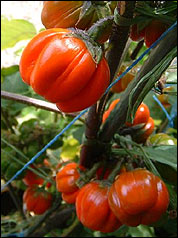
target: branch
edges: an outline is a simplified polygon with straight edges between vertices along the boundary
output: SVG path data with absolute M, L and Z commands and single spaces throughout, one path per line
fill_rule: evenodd
M 56 113 L 63 114 L 63 112 L 62 112 L 57 108 L 55 104 L 47 102 L 42 100 L 36 99 L 29 97 L 13 93 L 5 91 L 1 91 L 1 97 L 8 100 L 12 100 L 25 104 L 39 108 L 49 111 L 55 112 Z M 68 114 L 66 115 L 74 117 L 77 115 L 75 114 Z
M 112 80 L 117 72 L 117 70 L 120 66 L 121 61 L 120 60 L 122 56 L 124 50 L 128 39 L 129 37 L 130 26 L 128 25 L 129 26 L 116 25 L 116 22 L 113 27 L 113 34 L 111 35 L 110 40 L 111 49 L 108 53 L 107 55 L 107 59 L 110 69 L 111 76 L 111 80 Z M 133 14 L 135 7 L 135 1 L 119 1 L 118 4 L 117 9 L 119 14 L 122 18 L 129 19 L 129 20 L 133 18 Z
M 67 208 L 60 211 L 58 210 L 56 211 L 49 217 L 45 221 L 38 230 L 35 231 L 27 235 L 27 237 L 43 237 L 52 230 L 54 229 L 58 229 L 63 228 L 65 227 L 66 223 L 71 217 L 73 213 L 74 211 L 75 213 L 75 207 L 73 206 L 68 208 Z

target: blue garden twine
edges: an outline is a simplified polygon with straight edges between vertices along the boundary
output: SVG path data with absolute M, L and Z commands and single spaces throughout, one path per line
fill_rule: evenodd
M 2 237 L 25 237 L 24 232 L 20 232 L 18 233 L 14 233 L 7 235 L 2 235 Z
M 169 122 L 169 127 L 173 127 L 173 117 L 172 119 L 163 105 L 158 98 L 154 95 L 153 94 L 153 98 L 158 104 L 161 108 L 162 110 L 165 114 Z
M 71 121 L 61 132 L 57 135 L 44 147 L 43 147 L 41 151 L 40 151 L 18 171 L 17 172 L 15 175 L 2 186 L 1 191 L 3 191 L 6 186 L 10 183 L 31 164 L 48 148 L 67 130 L 84 114 L 90 109 L 88 108 L 84 110 Z M 173 28 L 177 26 L 177 20 L 173 25 L 164 32 L 151 46 L 143 52 L 143 54 L 128 67 L 116 80 L 109 85 L 104 94 L 106 94 L 111 88 L 112 87 L 136 65 L 145 55 L 161 41 Z M 165 113 L 170 120 L 171 122 L 171 119 L 167 111 Z

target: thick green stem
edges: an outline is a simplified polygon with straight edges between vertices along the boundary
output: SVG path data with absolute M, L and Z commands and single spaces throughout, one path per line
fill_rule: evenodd
M 101 165 L 101 162 L 99 162 L 95 164 L 94 165 L 91 169 L 84 173 L 81 173 L 80 178 L 76 181 L 76 185 L 80 188 L 90 181 L 96 173 L 96 172 Z
M 121 166 L 124 160 L 124 158 L 121 158 L 116 165 L 116 166 L 110 175 L 109 174 L 108 181 L 112 184 L 114 182 L 115 178 L 119 173 L 120 172 Z
M 107 55 L 108 62 L 110 70 L 110 81 L 112 81 L 117 70 L 120 61 L 121 61 L 124 50 L 128 39 L 130 26 L 117 26 L 115 23 L 112 30 L 112 34 L 110 38 L 110 42 L 111 48 Z M 87 121 L 87 125 L 85 134 L 86 138 L 86 139 L 97 140 L 98 140 L 98 132 L 102 121 L 102 117 L 107 98 L 108 98 L 108 94 L 105 94 L 100 101 L 98 107 L 97 104 L 93 105 L 89 111 Z M 92 164 L 96 162 L 98 159 L 97 157 L 105 151 L 105 149 L 102 143 L 102 147 L 97 145 L 101 142 L 99 140 L 98 143 L 89 146 L 87 145 L 83 145 L 81 151 L 80 160 L 80 164 L 86 167 L 92 167 Z M 135 1 L 131 2 L 127 1 L 125 2 L 124 0 L 125 6 L 125 11 L 120 12 L 120 14 L 127 18 L 132 18 L 135 4 Z
M 110 44 L 111 48 L 106 57 L 110 68 L 110 70 L 111 76 L 110 74 L 111 81 L 112 81 L 116 74 L 119 66 L 122 55 L 128 39 L 129 35 L 130 26 L 123 26 L 117 25 L 116 22 L 113 26 L 113 32 L 110 38 Z M 125 18 L 129 18 L 129 19 L 133 17 L 133 14 L 135 6 L 135 1 L 119 1 L 117 9 L 119 13 L 119 15 Z M 124 7 L 124 11 L 123 9 Z
M 80 223 L 80 222 L 77 217 L 76 217 L 74 221 L 71 226 L 70 226 L 64 230 L 60 237 L 68 237 L 68 236 Z

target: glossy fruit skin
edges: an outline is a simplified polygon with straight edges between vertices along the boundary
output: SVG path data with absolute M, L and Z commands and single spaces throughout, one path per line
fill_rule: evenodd
M 77 193 L 79 190 L 79 189 L 75 183 L 80 176 L 79 171 L 78 173 L 77 168 L 81 169 L 83 172 L 85 169 L 84 167 L 73 162 L 66 165 L 60 170 L 58 172 L 56 175 L 56 186 L 58 191 L 62 193 L 63 200 L 67 202 L 68 203 L 75 203 L 75 198 L 76 200 Z
M 142 103 L 141 103 L 136 112 L 135 117 L 133 123 L 133 125 L 137 125 L 143 123 L 147 123 L 150 116 L 150 112 L 148 106 L 146 104 Z
M 42 96 L 47 100 L 53 103 L 62 111 L 67 113 L 80 111 L 88 107 L 97 102 L 105 91 L 109 84 L 110 72 L 108 64 L 104 57 L 101 60 L 98 65 L 93 59 L 83 40 L 67 34 L 72 33 L 69 29 L 53 28 L 41 32 L 34 37 L 27 45 L 22 54 L 20 62 L 20 73 L 24 82 L 30 85 L 36 93 Z
M 153 135 L 152 135 L 148 137 L 147 142 L 148 145 L 177 145 L 177 139 L 168 135 L 164 133 L 158 133 Z
M 92 181 L 81 188 L 76 200 L 76 210 L 77 216 L 81 223 L 85 226 L 92 230 L 95 230 L 103 232 L 103 233 L 112 232 L 116 230 L 122 225 L 118 219 L 115 216 L 109 207 L 108 200 L 108 195 L 109 187 L 107 186 L 102 185 L 97 181 Z
M 132 125 L 131 123 L 126 123 L 126 125 L 131 126 L 133 126 L 144 123 L 147 123 L 150 116 L 150 112 L 148 106 L 146 104 L 142 103 L 141 103 L 136 112 L 135 115 Z
M 143 139 L 146 139 L 153 133 L 154 129 L 154 121 L 152 117 L 149 117 L 148 121 L 144 127 L 143 129 L 144 133 L 143 135 Z
M 52 195 L 48 192 L 44 190 L 38 189 L 37 186 L 31 186 L 26 189 L 23 195 L 23 201 L 26 205 L 27 210 L 29 211 L 33 211 L 36 215 L 40 215 L 42 214 L 51 207 L 52 201 Z
M 102 121 L 104 124 L 105 121 L 108 117 L 111 112 L 115 107 L 120 100 L 121 99 L 117 99 L 113 100 L 108 109 L 109 110 L 107 110 L 104 112 Z
M 135 115 L 133 122 L 134 123 L 130 123 L 126 122 L 126 125 L 129 126 L 133 126 L 143 123 L 147 123 L 149 119 L 150 115 L 150 113 L 149 109 L 147 105 L 143 103 L 141 103 L 136 112 Z M 105 111 L 103 115 L 103 124 L 105 121 L 108 117 L 110 113 L 115 107 L 117 103 L 118 103 L 120 99 L 117 99 L 113 101 L 110 105 L 108 109 L 108 110 Z
M 34 184 L 41 185 L 44 183 L 44 179 L 41 178 L 36 174 L 32 171 L 31 170 L 27 170 L 25 177 L 23 178 L 23 182 L 28 186 L 33 186 Z M 34 168 L 33 164 L 31 167 Z
M 140 31 L 138 31 L 138 26 L 139 25 L 135 24 L 131 26 L 130 31 L 130 35 L 129 35 L 132 40 L 135 41 L 140 41 L 142 38 L 143 40 L 143 38 L 145 34 L 145 28 L 144 28 Z
M 52 28 L 65 28 L 74 27 L 77 22 L 78 21 L 82 5 L 83 5 L 83 1 L 44 1 L 43 6 L 43 8 L 41 14 L 41 20 L 43 24 L 47 29 Z
M 142 129 L 141 129 L 138 137 L 136 137 L 135 141 L 138 143 L 144 143 L 151 134 L 153 133 L 154 129 L 154 121 L 152 117 L 149 117 L 148 121 Z
M 78 195 L 78 194 L 80 190 L 79 188 L 77 191 L 69 193 L 63 193 L 61 194 L 62 198 L 66 203 L 70 204 L 74 204 Z
M 123 224 L 130 226 L 137 226 L 141 224 L 145 225 L 149 225 L 159 220 L 162 215 L 166 212 L 169 202 L 169 194 L 166 186 L 162 180 L 158 177 L 153 174 L 149 171 L 145 169 L 135 169 L 135 170 L 127 172 L 120 174 L 116 180 L 111 187 L 109 192 L 108 199 L 110 207 L 114 213 Z
M 90 6 L 86 6 L 86 5 L 85 1 L 44 1 L 43 8 L 41 14 L 41 20 L 43 24 L 47 29 L 54 28 L 67 28 L 71 27 L 80 29 L 84 30 L 88 30 L 91 26 L 99 20 L 101 16 L 97 13 L 99 12 L 103 12 L 104 11 L 103 7 L 105 6 L 101 3 L 101 6 L 100 3 L 96 9 L 96 4 L 91 2 Z M 107 3 L 107 5 L 110 9 L 110 14 L 113 14 L 117 3 L 115 1 L 111 1 L 113 2 Z M 84 10 L 83 6 L 84 7 L 87 8 L 87 13 L 83 14 Z
M 167 24 L 164 23 L 158 20 L 154 20 L 151 22 L 145 27 L 145 32 L 144 41 L 147 47 L 150 47 L 162 34 L 168 27 Z

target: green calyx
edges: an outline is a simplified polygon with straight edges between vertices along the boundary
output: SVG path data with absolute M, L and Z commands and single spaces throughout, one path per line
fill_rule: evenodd
M 112 29 L 112 26 L 114 18 L 113 16 L 108 16 L 110 17 L 106 17 L 102 19 L 101 19 L 95 23 L 95 24 L 91 26 L 87 32 L 88 32 L 89 36 L 95 40 L 96 41 L 100 43 L 104 43 L 109 37 L 111 33 Z
M 93 59 L 96 64 L 99 64 L 103 56 L 103 52 L 101 47 L 96 41 L 91 38 L 87 32 L 79 29 L 76 29 L 72 28 L 71 31 L 72 29 L 71 33 L 66 34 L 64 37 L 76 37 L 82 40 L 85 44 Z
M 76 181 L 76 185 L 80 188 L 82 187 L 90 181 L 96 173 L 97 169 L 101 166 L 101 162 L 97 162 L 99 163 L 95 163 L 93 167 L 90 170 L 86 171 L 79 171 L 78 169 L 78 171 L 80 174 L 80 178 Z
M 108 180 L 96 180 L 94 181 L 98 182 L 100 188 L 104 188 L 109 187 L 110 188 L 112 184 L 112 182 Z

